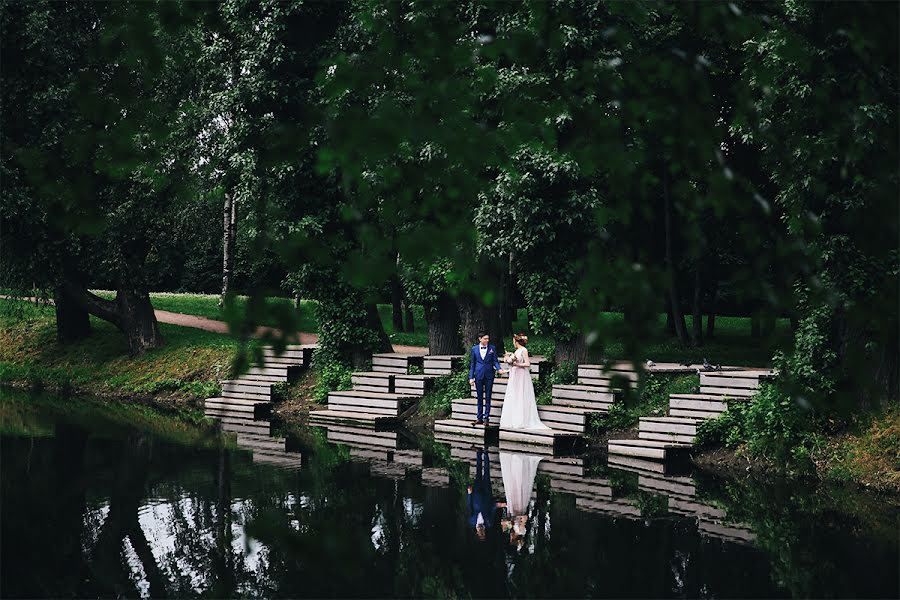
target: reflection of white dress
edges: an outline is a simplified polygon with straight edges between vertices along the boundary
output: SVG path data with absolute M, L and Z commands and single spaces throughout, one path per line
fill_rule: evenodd
M 515 352 L 516 362 L 511 368 L 503 402 L 500 423 L 500 429 L 550 429 L 541 422 L 538 414 L 535 395 L 529 367 L 530 363 L 526 348 L 520 348 Z
M 522 515 L 527 515 L 533 487 L 536 474 L 541 457 L 532 455 L 502 451 L 500 450 L 500 459 L 503 483 L 507 506 L 507 513 L 512 517 Z

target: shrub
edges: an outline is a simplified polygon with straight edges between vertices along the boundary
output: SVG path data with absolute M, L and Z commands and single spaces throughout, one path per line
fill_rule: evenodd
M 428 414 L 446 414 L 450 412 L 452 400 L 469 397 L 470 393 L 470 387 L 467 369 L 460 369 L 449 374 L 436 379 L 432 391 L 427 394 L 420 405 L 422 411 Z
M 328 354 L 315 352 L 313 362 L 313 367 L 317 374 L 317 381 L 313 396 L 316 402 L 323 403 L 327 402 L 328 393 L 332 391 L 348 390 L 352 387 L 351 369 L 339 361 L 330 359 Z

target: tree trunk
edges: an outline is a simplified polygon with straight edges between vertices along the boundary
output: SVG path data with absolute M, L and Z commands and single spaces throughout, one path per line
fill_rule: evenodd
M 139 355 L 150 349 L 161 347 L 163 342 L 154 310 L 150 301 L 149 295 L 146 291 L 129 289 L 121 285 L 114 300 L 106 300 L 91 293 L 82 286 L 65 281 L 64 286 L 67 294 L 84 310 L 90 314 L 114 324 L 126 337 L 130 353 L 134 355 Z
M 693 346 L 698 347 L 703 345 L 702 313 L 701 302 L 702 281 L 701 274 L 700 261 L 699 257 L 695 265 L 694 278 L 694 284 L 692 310 L 692 318 L 691 341 Z
M 576 364 L 583 364 L 587 362 L 588 356 L 588 350 L 584 334 L 579 333 L 569 340 L 563 340 L 557 341 L 555 353 L 555 361 L 558 365 L 564 362 L 572 362 Z
M 90 336 L 91 332 L 89 313 L 70 295 L 65 286 L 60 285 L 56 289 L 54 295 L 54 301 L 56 317 L 57 340 L 61 343 L 73 342 Z
M 394 332 L 404 332 L 403 309 L 403 290 L 398 276 L 392 275 L 389 281 L 391 295 L 392 311 L 392 323 Z
M 664 214 L 665 226 L 665 260 L 669 277 L 669 301 L 676 334 L 680 343 L 686 345 L 688 341 L 684 316 L 680 304 L 680 298 L 677 288 L 677 274 L 675 269 L 673 251 L 672 213 L 671 198 L 670 198 L 667 166 L 664 166 L 662 175 L 663 183 Z
M 761 337 L 760 317 L 758 313 L 754 312 L 751 316 L 751 338 L 756 339 Z
M 389 337 L 384 328 L 378 312 L 376 304 L 372 303 L 366 303 L 367 321 L 367 326 L 377 333 L 379 340 L 378 345 L 375 349 L 375 352 L 393 352 L 392 344 Z
M 498 311 L 494 308 L 486 307 L 479 299 L 469 294 L 464 293 L 459 296 L 458 301 L 462 335 L 464 348 L 473 345 L 478 341 L 479 334 L 486 333 L 490 336 L 490 343 L 495 346 L 496 351 L 500 354 L 504 354 L 504 341 L 499 321 Z
M 133 290 L 121 289 L 117 293 L 116 299 L 121 315 L 121 323 L 118 327 L 125 333 L 131 354 L 136 355 L 141 354 L 147 350 L 161 347 L 163 342 L 158 323 L 148 293 Z
M 666 314 L 665 330 L 667 335 L 672 336 L 676 335 L 674 320 L 672 313 L 670 298 L 667 292 L 664 299 L 664 302 Z
M 413 312 L 409 303 L 407 300 L 404 300 L 405 326 L 405 331 L 411 333 L 415 332 L 415 324 Z
M 718 293 L 718 282 L 717 278 L 712 278 L 710 290 L 710 297 L 707 314 L 706 338 L 711 341 L 714 337 L 715 331 L 715 320 L 716 316 L 715 312 Z
M 224 303 L 225 297 L 231 288 L 233 275 L 234 259 L 234 249 L 236 233 L 236 207 L 237 203 L 234 199 L 232 193 L 226 191 L 223 212 L 223 260 L 222 291 L 219 303 L 221 307 Z
M 445 292 L 441 292 L 434 306 L 426 307 L 426 320 L 428 327 L 429 354 L 436 355 L 459 355 L 465 351 L 460 336 L 460 321 L 459 310 L 452 296 Z

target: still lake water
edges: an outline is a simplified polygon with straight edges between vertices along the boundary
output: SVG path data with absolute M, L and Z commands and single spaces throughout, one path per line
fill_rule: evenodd
M 809 488 L 796 484 L 758 484 L 714 479 L 689 473 L 661 473 L 642 463 L 614 467 L 592 458 L 540 456 L 505 447 L 487 449 L 479 466 L 477 449 L 461 441 L 443 443 L 428 436 L 377 434 L 345 428 L 283 428 L 261 421 L 229 433 L 153 415 L 142 409 L 29 397 L 0 389 L 2 484 L 0 491 L 0 591 L 3 597 L 325 597 L 420 596 L 523 597 L 898 597 L 898 509 L 882 499 L 841 488 Z M 485 523 L 483 541 L 475 530 L 470 499 L 479 507 Z

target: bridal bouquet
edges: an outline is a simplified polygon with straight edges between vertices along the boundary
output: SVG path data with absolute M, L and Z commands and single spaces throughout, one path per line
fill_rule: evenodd
M 516 362 L 516 358 L 514 354 L 515 353 L 507 352 L 504 355 L 503 361 L 511 365 L 515 363 Z

